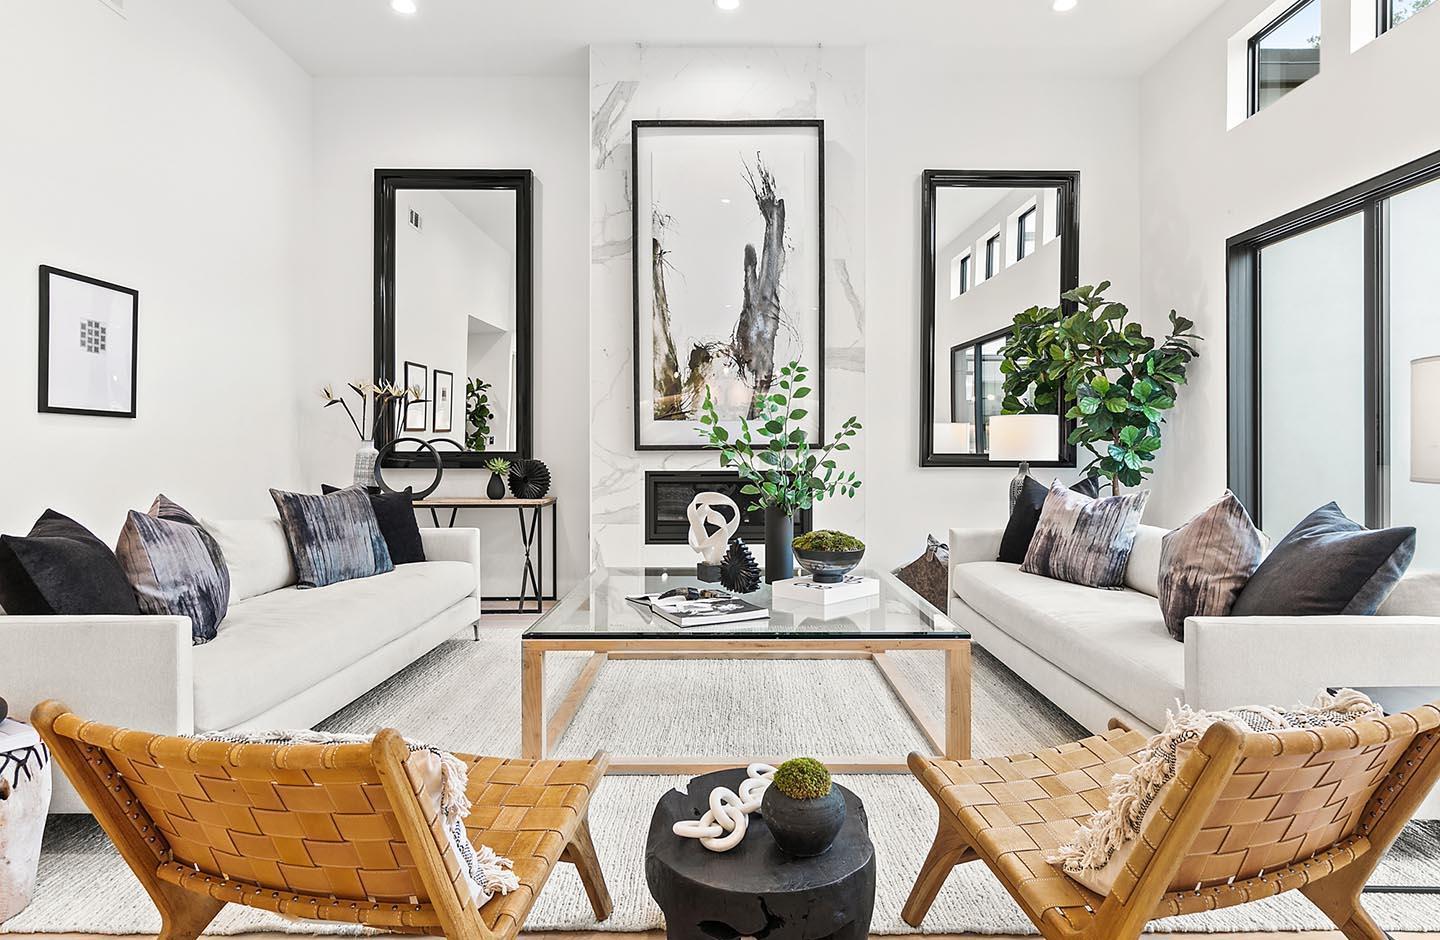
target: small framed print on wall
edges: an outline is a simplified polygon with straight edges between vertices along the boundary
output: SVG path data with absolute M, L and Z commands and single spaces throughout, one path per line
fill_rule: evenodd
M 422 364 L 406 361 L 403 365 L 404 385 L 410 389 L 418 389 L 419 400 L 406 402 L 403 423 L 403 429 L 408 432 L 423 432 L 427 430 L 428 411 L 425 400 L 428 386 L 428 368 Z
M 42 264 L 39 269 L 39 332 L 38 411 L 43 412 L 135 418 L 136 414 L 138 295 L 136 290 Z
M 447 434 L 452 432 L 453 428 L 452 418 L 454 377 L 452 372 L 436 368 L 433 372 L 432 407 L 433 412 L 432 429 L 436 434 Z

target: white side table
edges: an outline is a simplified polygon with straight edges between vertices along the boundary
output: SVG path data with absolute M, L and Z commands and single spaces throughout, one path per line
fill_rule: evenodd
M 50 801 L 52 786 L 50 753 L 33 727 L 10 719 L 0 720 L 0 923 L 27 907 L 34 889 L 42 838 Z

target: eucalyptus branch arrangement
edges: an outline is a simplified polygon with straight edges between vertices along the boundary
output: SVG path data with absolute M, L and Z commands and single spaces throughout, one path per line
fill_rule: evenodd
M 368 382 L 356 381 L 345 386 L 358 398 L 359 417 L 346 399 L 336 395 L 330 385 L 322 387 L 321 393 L 325 401 L 324 408 L 341 405 L 361 441 L 374 440 L 383 424 L 388 421 L 392 437 L 400 435 L 406 408 L 410 404 L 426 402 L 423 390 L 418 386 L 407 387 L 396 383 Z
M 1110 480 L 1114 494 L 1123 486 L 1136 486 L 1154 470 L 1151 465 L 1161 448 L 1165 414 L 1175 407 L 1179 386 L 1186 384 L 1188 366 L 1198 355 L 1193 321 L 1170 311 L 1168 332 L 1161 342 L 1146 334 L 1139 323 L 1128 320 L 1129 308 L 1103 297 L 1111 282 L 1105 281 L 1095 286 L 1082 286 L 1062 295 L 1062 301 L 1075 304 L 1075 312 L 1067 314 L 1064 307 L 1033 307 L 1018 315 L 1003 352 L 1003 414 L 1038 413 L 1055 414 L 1066 403 L 1065 417 L 1075 423 L 1068 442 L 1085 447 L 1094 456 L 1084 471 Z
M 794 426 L 809 414 L 806 400 L 814 391 L 807 383 L 808 369 L 795 360 L 782 367 L 774 387 L 779 390 L 757 397 L 754 420 L 741 418 L 738 434 L 733 435 L 722 423 L 708 389 L 699 418 L 701 436 L 720 451 L 720 464 L 736 469 L 743 481 L 741 492 L 755 499 L 748 509 L 777 509 L 786 517 L 807 509 L 824 498 L 838 494 L 853 498 L 861 483 L 853 471 L 840 471 L 835 454 L 850 450 L 850 441 L 863 427 L 855 416 L 848 417 L 827 445 L 813 451 L 803 427 Z

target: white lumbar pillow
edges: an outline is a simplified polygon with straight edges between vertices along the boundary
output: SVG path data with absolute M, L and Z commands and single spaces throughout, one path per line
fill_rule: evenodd
M 267 519 L 228 520 L 202 520 L 202 527 L 218 542 L 230 575 L 232 602 L 276 591 L 297 584 L 298 574 L 279 517 Z

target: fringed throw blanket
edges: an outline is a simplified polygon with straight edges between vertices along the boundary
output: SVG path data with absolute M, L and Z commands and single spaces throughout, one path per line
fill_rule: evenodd
M 1358 719 L 1382 717 L 1384 711 L 1361 692 L 1345 689 L 1334 695 L 1320 695 L 1313 706 L 1289 710 L 1258 706 L 1215 712 L 1195 711 L 1182 705 L 1177 713 L 1169 713 L 1166 728 L 1151 739 L 1133 771 L 1115 776 L 1106 809 L 1097 811 L 1069 842 L 1046 860 L 1062 866 L 1065 873 L 1097 894 L 1108 895 L 1131 852 L 1131 841 L 1141 833 L 1149 809 L 1160 801 L 1183 756 L 1214 722 L 1229 722 L 1244 731 L 1261 732 L 1343 725 Z
M 464 866 L 469 886 L 477 906 L 482 906 L 496 893 L 504 895 L 520 887 L 510 859 L 499 856 L 488 846 L 475 847 L 469 839 L 463 823 L 472 808 L 467 795 L 468 769 L 454 754 L 422 743 L 406 741 L 410 752 L 427 752 L 437 757 L 441 782 L 440 809 L 449 842 Z M 201 740 L 238 744 L 254 743 L 271 745 L 368 743 L 374 738 L 364 735 L 322 732 L 310 730 L 279 730 L 271 731 L 214 732 L 195 736 Z

